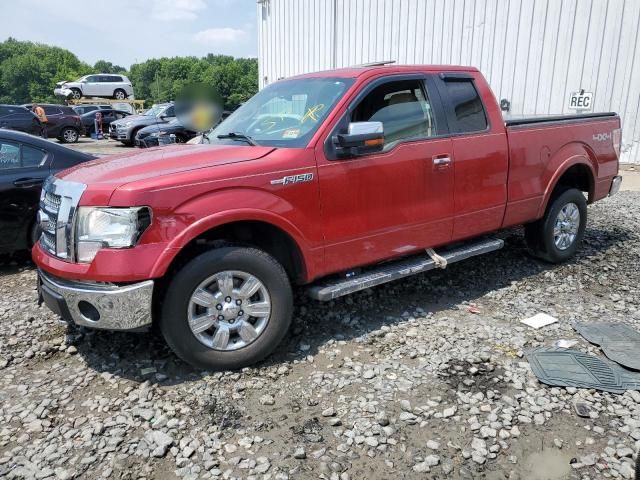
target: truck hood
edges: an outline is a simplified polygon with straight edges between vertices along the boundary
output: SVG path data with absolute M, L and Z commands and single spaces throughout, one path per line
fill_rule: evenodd
M 274 150 L 274 147 L 230 145 L 173 145 L 164 147 L 139 150 L 133 153 L 114 155 L 83 163 L 57 174 L 59 178 L 86 184 L 90 190 L 94 186 L 102 191 L 119 187 L 127 183 L 204 168 L 257 159 L 267 155 Z

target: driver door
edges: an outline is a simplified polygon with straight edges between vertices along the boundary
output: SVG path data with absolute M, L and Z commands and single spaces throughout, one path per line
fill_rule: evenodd
M 324 143 L 316 147 L 323 228 L 326 242 L 325 251 L 326 274 L 412 253 L 428 247 L 444 244 L 451 240 L 453 226 L 453 156 L 451 139 L 439 136 L 446 133 L 444 122 L 436 122 L 431 100 L 437 97 L 428 95 L 424 77 L 420 75 L 403 75 L 373 80 L 350 104 Z M 385 142 L 382 151 L 349 158 L 339 158 L 332 149 L 334 134 L 346 133 L 350 122 L 378 121 L 383 123 Z

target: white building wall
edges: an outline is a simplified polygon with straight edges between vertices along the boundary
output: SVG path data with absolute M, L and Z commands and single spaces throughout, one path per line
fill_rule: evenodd
M 393 60 L 401 64 L 458 64 L 475 66 L 484 73 L 498 99 L 505 98 L 511 102 L 511 115 L 574 113 L 567 108 L 569 94 L 582 89 L 593 93 L 593 111 L 616 111 L 621 115 L 623 126 L 623 162 L 640 163 L 640 0 L 258 0 L 259 58 L 260 86 L 297 74 L 382 60 Z

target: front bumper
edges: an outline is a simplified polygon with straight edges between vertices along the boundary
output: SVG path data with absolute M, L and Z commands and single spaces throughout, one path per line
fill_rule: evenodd
M 39 269 L 38 276 L 38 284 L 40 299 L 55 313 L 61 316 L 65 321 L 88 327 L 109 330 L 139 330 L 150 326 L 152 322 L 152 298 L 154 282 L 150 280 L 123 286 L 74 281 L 52 276 Z
M 54 91 L 54 95 L 62 97 L 67 98 L 72 95 L 72 91 L 68 88 L 63 87 L 61 88 L 55 88 Z
M 613 177 L 609 193 L 609 197 L 619 192 L 622 181 L 622 176 L 617 175 Z

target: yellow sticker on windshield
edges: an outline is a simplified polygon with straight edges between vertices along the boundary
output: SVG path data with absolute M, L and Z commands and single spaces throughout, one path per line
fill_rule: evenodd
M 300 129 L 296 128 L 291 128 L 293 129 L 288 129 L 283 131 L 282 138 L 285 139 L 294 139 L 298 137 L 300 132 Z
M 325 105 L 323 104 L 316 104 L 308 109 L 301 121 L 301 123 L 304 123 L 307 119 L 311 119 L 316 122 L 317 122 L 319 117 L 319 113 L 324 109 Z

